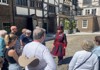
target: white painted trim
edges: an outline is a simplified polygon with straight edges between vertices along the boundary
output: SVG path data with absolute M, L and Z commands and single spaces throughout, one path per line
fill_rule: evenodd
M 30 15 L 35 14 L 35 9 L 31 9 L 29 10 L 30 14 Z
M 7 4 L 7 0 L 6 1 L 6 3 L 5 3 L 1 0 L 0 3 L 5 4 Z
M 82 28 L 83 28 L 87 29 L 88 27 L 88 19 L 87 22 L 87 26 L 85 27 L 83 27 L 83 21 L 85 20 L 82 20 Z
M 28 15 L 28 8 L 21 7 L 17 7 L 16 5 L 16 14 L 19 15 Z
M 0 5 L 4 5 L 8 6 L 10 4 L 0 2 Z

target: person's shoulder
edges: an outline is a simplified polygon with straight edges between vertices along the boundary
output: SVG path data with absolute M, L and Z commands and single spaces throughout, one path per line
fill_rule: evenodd
M 92 51 L 96 51 L 100 50 L 100 46 L 95 46 L 97 47 L 94 47 Z
M 86 51 L 83 50 L 82 50 L 75 52 L 74 56 L 75 55 L 80 55 L 84 53 Z
M 85 52 L 82 50 L 79 51 L 77 51 L 76 54 Z
M 16 51 L 12 49 L 10 50 L 9 50 L 8 54 L 9 56 L 13 56 L 16 52 Z

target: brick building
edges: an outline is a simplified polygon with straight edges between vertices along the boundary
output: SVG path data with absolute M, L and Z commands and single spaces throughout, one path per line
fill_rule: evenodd
M 83 13 L 76 16 L 75 17 L 77 23 L 77 27 L 80 32 L 93 32 L 100 31 L 100 12 L 99 14 L 100 10 L 100 0 L 78 0 L 78 6 L 77 6 L 80 12 L 81 13 Z

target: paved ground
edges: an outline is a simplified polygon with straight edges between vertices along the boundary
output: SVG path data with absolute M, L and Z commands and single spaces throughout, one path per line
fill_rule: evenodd
M 68 45 L 66 49 L 66 57 L 65 55 L 63 65 L 59 66 L 57 66 L 57 70 L 67 70 L 68 66 L 68 64 L 71 58 L 74 54 L 76 51 L 81 50 L 81 44 L 82 40 L 87 39 L 94 40 L 94 37 L 98 35 L 100 35 L 99 33 L 79 33 L 75 34 L 67 35 Z M 48 47 L 51 51 L 52 47 L 53 40 L 49 41 L 47 41 L 46 43 L 46 47 L 47 45 Z M 57 58 L 55 58 L 56 64 L 57 62 Z

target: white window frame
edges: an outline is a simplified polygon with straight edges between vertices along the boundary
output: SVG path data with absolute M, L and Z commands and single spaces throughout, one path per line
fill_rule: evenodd
M 2 5 L 8 5 L 7 2 L 7 0 L 6 1 L 6 3 L 5 3 L 1 0 L 0 3 Z
M 91 13 L 90 9 L 86 9 L 85 11 L 85 15 L 90 15 Z
M 88 20 L 82 20 L 82 29 L 83 28 L 88 28 Z M 84 21 L 87 21 L 87 23 L 86 27 L 83 26 L 84 22 L 83 24 Z

